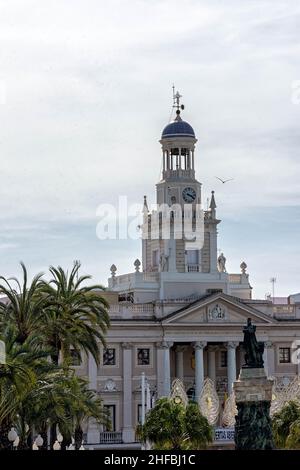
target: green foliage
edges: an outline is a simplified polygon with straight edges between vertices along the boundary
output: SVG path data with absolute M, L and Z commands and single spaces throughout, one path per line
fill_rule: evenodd
M 286 448 L 289 449 L 300 449 L 300 418 L 299 418 L 291 424 L 289 434 L 286 440 Z
M 76 262 L 69 274 L 61 268 L 50 267 L 52 278 L 48 284 L 39 273 L 29 284 L 26 267 L 21 263 L 23 276 L 21 283 L 16 278 L 10 279 L 0 278 L 0 339 L 5 342 L 6 354 L 6 363 L 0 365 L 0 448 L 7 446 L 7 432 L 11 426 L 15 426 L 19 435 L 21 448 L 27 448 L 27 439 L 33 428 L 45 436 L 49 426 L 58 426 L 64 437 L 70 439 L 72 435 L 77 436 L 76 448 L 80 448 L 82 437 L 82 425 L 91 417 L 100 423 L 108 424 L 108 418 L 104 410 L 102 401 L 96 391 L 89 390 L 88 382 L 84 379 L 76 376 L 71 366 L 70 349 L 91 353 L 99 363 L 99 343 L 105 343 L 104 337 L 109 325 L 108 304 L 101 294 L 102 286 L 83 286 L 82 284 L 89 280 L 90 276 L 79 276 L 80 264 Z
M 213 435 L 212 429 L 207 420 L 200 412 L 198 405 L 194 402 L 190 402 L 186 408 L 180 403 L 175 403 L 174 399 L 164 398 L 160 398 L 156 403 L 155 407 L 147 413 L 145 424 L 138 426 L 137 433 L 142 442 L 150 441 L 153 445 L 155 449 L 168 450 L 193 449 L 199 449 L 203 448 L 212 441 Z
M 286 448 L 293 449 L 300 448 L 300 406 L 295 401 L 289 401 L 282 409 L 282 410 L 274 415 L 272 420 L 273 432 L 274 441 L 277 448 Z

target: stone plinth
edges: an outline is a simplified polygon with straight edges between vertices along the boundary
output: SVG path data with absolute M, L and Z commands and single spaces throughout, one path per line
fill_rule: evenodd
M 273 449 L 272 428 L 270 414 L 270 407 L 272 396 L 272 392 L 273 380 L 268 379 L 263 368 L 242 368 L 238 380 L 234 382 L 234 389 L 238 413 L 236 417 L 235 432 L 235 439 L 236 449 L 250 449 L 254 450 L 259 449 Z
M 236 403 L 241 402 L 272 401 L 272 394 L 273 380 L 267 378 L 264 368 L 242 368 L 239 376 L 238 380 L 234 382 L 234 387 Z

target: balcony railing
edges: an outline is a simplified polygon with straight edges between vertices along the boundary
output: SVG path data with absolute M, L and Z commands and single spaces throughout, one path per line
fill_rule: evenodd
M 200 272 L 200 265 L 198 264 L 188 264 L 187 267 L 187 272 Z
M 115 432 L 110 431 L 106 431 L 104 432 L 100 432 L 100 444 L 116 444 L 121 443 L 123 442 L 122 437 L 122 433 L 121 431 Z
M 144 313 L 153 314 L 154 312 L 154 308 L 153 304 L 132 304 L 128 305 L 116 304 L 111 304 L 109 308 L 109 312 L 112 314 L 117 314 L 130 313 L 135 314 Z

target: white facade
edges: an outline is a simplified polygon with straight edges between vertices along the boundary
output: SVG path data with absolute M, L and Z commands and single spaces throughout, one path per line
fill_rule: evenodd
M 224 257 L 218 257 L 217 240 L 217 227 L 221 221 L 217 219 L 215 198 L 212 192 L 209 210 L 204 212 L 204 243 L 201 249 L 188 249 L 184 237 L 176 240 L 172 234 L 169 239 L 155 238 L 142 239 L 143 260 L 134 262 L 134 271 L 128 274 L 116 275 L 116 266 L 111 266 L 112 276 L 108 280 L 111 324 L 107 337 L 107 348 L 101 355 L 101 365 L 98 369 L 92 359 L 87 360 L 77 367 L 78 373 L 89 376 L 91 387 L 100 392 L 105 404 L 110 407 L 113 421 L 113 433 L 106 433 L 91 422 L 88 431 L 88 443 L 93 445 L 106 442 L 133 444 L 135 440 L 135 430 L 141 411 L 141 373 L 145 372 L 153 399 L 169 394 L 172 380 L 177 377 L 181 379 L 190 395 L 198 398 L 204 379 L 207 375 L 214 380 L 221 400 L 231 392 L 232 385 L 243 362 L 242 344 L 243 336 L 242 330 L 249 316 L 257 327 L 257 339 L 265 343 L 265 367 L 269 375 L 286 382 L 300 372 L 299 365 L 292 363 L 293 342 L 300 337 L 300 296 L 292 296 L 289 304 L 273 304 L 271 300 L 252 300 L 249 276 L 246 272 L 247 264 L 241 263 L 241 273 L 227 273 Z M 158 204 L 178 205 L 190 204 L 193 210 L 196 204 L 201 203 L 201 183 L 195 179 L 195 165 L 197 158 L 195 150 L 196 138 L 190 125 L 181 120 L 179 106 L 176 119 L 164 129 L 161 140 L 163 164 L 162 180 L 156 186 Z M 156 214 L 149 214 L 145 197 L 143 230 L 151 227 Z

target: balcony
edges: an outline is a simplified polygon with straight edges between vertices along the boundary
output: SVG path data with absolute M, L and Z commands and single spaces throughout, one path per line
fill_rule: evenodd
M 108 278 L 108 284 L 109 288 L 114 290 L 125 290 L 132 289 L 136 287 L 141 287 L 144 283 L 148 283 L 152 285 L 159 282 L 159 272 L 135 272 L 133 273 L 126 274 Z
M 201 268 L 199 264 L 188 264 L 187 267 L 187 272 L 200 272 L 201 270 Z
M 123 443 L 122 436 L 122 432 L 120 431 L 113 431 L 115 432 L 110 431 L 106 431 L 104 432 L 100 432 L 100 444 L 119 444 Z
M 109 308 L 109 313 L 112 314 L 136 314 L 151 314 L 151 316 L 154 312 L 154 305 L 151 303 L 146 303 L 142 304 L 124 304 L 126 305 L 118 304 L 111 304 Z

